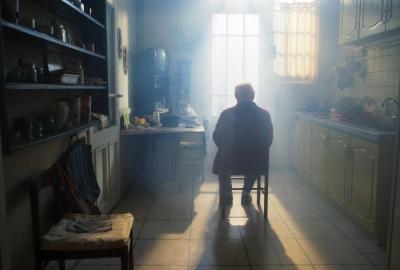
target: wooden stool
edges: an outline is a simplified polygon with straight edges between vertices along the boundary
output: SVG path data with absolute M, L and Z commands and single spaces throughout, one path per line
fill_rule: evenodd
M 56 177 L 53 170 L 50 169 L 34 177 L 31 184 L 31 201 L 35 259 L 35 269 L 38 270 L 44 269 L 45 265 L 50 261 L 59 261 L 59 269 L 65 269 L 65 260 L 74 260 L 79 259 L 117 257 L 121 258 L 121 270 L 133 270 L 133 243 L 132 232 L 134 221 L 132 214 L 120 214 L 105 216 L 113 222 L 112 231 L 91 234 L 87 233 L 66 233 L 62 228 L 57 226 L 61 219 L 57 208 L 55 181 Z M 63 217 L 62 219 L 73 219 L 78 216 L 82 218 L 88 217 L 88 215 L 73 214 Z M 59 227 L 63 233 L 63 237 L 57 238 L 57 230 Z
M 258 176 L 257 179 L 257 187 L 251 189 L 257 191 L 257 204 L 260 208 L 261 206 L 261 193 L 263 193 L 264 201 L 263 203 L 264 207 L 264 220 L 267 221 L 268 215 L 267 216 L 268 210 L 268 173 L 264 173 L 264 187 L 261 186 L 261 179 L 262 175 Z M 219 197 L 221 207 L 222 207 L 221 211 L 222 217 L 224 220 L 226 217 L 226 192 L 229 191 L 239 190 L 243 191 L 245 189 L 241 188 L 233 188 L 233 187 L 229 190 L 225 188 L 225 186 L 220 187 L 220 188 L 222 192 L 220 192 L 220 199 Z M 239 180 L 243 180 L 244 182 L 245 176 L 243 175 L 232 175 L 234 176 L 230 176 L 228 181 Z

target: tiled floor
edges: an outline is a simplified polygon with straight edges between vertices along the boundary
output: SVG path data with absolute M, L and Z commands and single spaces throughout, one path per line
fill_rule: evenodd
M 209 175 L 203 183 L 198 177 L 184 176 L 184 187 L 180 194 L 174 183 L 166 183 L 153 194 L 127 192 L 120 204 L 116 207 L 115 212 L 131 211 L 136 218 L 134 257 L 136 270 L 189 270 L 194 269 L 211 270 L 215 269 L 236 270 L 246 269 L 267 270 L 361 270 L 384 269 L 385 252 L 376 246 L 357 228 L 349 222 L 326 201 L 317 194 L 305 183 L 298 179 L 294 173 L 286 171 L 272 171 L 270 178 L 268 223 L 264 223 L 261 210 L 255 205 L 243 208 L 240 204 L 240 193 L 235 193 L 234 202 L 229 219 L 222 219 L 218 207 L 218 184 L 215 176 Z M 119 269 L 119 259 L 106 260 L 85 260 L 76 264 L 72 269 Z

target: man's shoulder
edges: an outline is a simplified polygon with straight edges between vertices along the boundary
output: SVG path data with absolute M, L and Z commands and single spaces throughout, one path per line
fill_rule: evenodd
M 236 107 L 232 107 L 228 108 L 224 110 L 221 112 L 221 116 L 224 115 L 228 115 L 234 112 L 234 108 Z
M 269 116 L 270 115 L 269 111 L 257 105 L 257 108 L 258 110 L 261 114 Z

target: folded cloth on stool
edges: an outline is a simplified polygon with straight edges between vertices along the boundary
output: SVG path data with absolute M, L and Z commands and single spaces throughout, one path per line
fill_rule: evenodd
M 125 214 L 99 215 L 92 215 L 74 214 L 65 216 L 54 226 L 50 228 L 49 232 L 42 237 L 42 250 L 55 251 L 96 250 L 121 248 L 129 244 L 131 230 L 134 222 L 134 217 L 129 213 Z M 111 223 L 111 230 L 103 232 L 71 232 L 67 230 L 68 224 L 78 220 L 96 220 L 102 222 L 106 221 Z

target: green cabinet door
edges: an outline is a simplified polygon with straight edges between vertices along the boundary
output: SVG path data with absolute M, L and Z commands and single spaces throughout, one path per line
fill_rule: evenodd
M 400 28 L 400 0 L 388 0 L 387 5 L 386 31 L 391 30 L 398 28 Z
M 318 125 L 313 125 L 312 128 L 311 161 L 311 178 L 314 185 L 322 191 L 326 191 L 327 187 L 327 167 L 328 161 L 327 163 L 328 153 L 328 129 Z
M 377 178 L 377 165 L 378 145 L 364 140 L 352 137 L 351 140 L 351 152 L 349 157 L 350 161 L 350 179 L 349 202 L 349 212 L 362 226 L 373 234 L 375 230 L 376 204 Z
M 311 125 L 309 122 L 303 121 L 299 121 L 299 170 L 304 179 L 309 180 L 310 180 L 311 168 Z
M 359 37 L 359 20 L 360 0 L 341 0 L 340 24 L 339 37 L 339 44 L 345 44 L 349 42 L 357 40 Z
M 350 136 L 343 133 L 331 130 L 329 134 L 329 165 L 328 169 L 329 173 L 328 184 L 328 195 L 337 205 L 347 209 L 347 195 L 348 185 L 347 168 L 348 164 L 347 159 L 349 148 Z
M 360 26 L 359 37 L 362 38 L 368 37 L 385 31 L 385 16 L 386 0 L 366 0 L 359 2 L 361 3 L 360 8 Z

